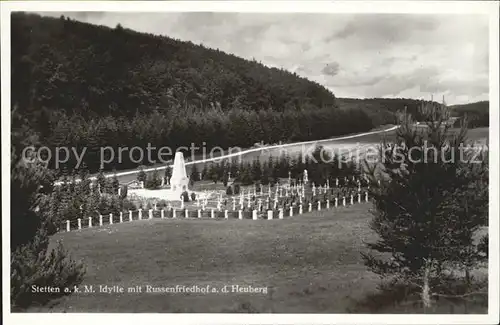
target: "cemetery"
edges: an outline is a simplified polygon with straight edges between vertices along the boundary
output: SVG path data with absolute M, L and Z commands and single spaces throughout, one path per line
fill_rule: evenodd
M 354 176 L 341 178 L 335 178 L 331 185 L 328 178 L 324 184 L 317 184 L 310 182 L 307 169 L 303 171 L 302 180 L 292 179 L 290 171 L 288 179 L 279 179 L 278 183 L 265 185 L 256 184 L 245 186 L 233 185 L 229 176 L 227 189 L 194 191 L 189 185 L 183 154 L 179 151 L 175 157 L 171 179 L 167 177 L 167 185 L 163 180 L 159 189 L 145 189 L 143 182 L 130 182 L 127 194 L 137 208 L 104 215 L 90 216 L 86 220 L 81 218 L 72 221 L 67 220 L 63 228 L 67 231 L 77 230 L 99 226 L 157 218 L 164 219 L 189 218 L 270 220 L 277 219 L 282 219 L 316 211 L 327 210 L 341 206 L 345 207 L 369 201 L 369 186 L 368 179 Z M 118 190 L 118 195 L 121 196 L 121 186 Z

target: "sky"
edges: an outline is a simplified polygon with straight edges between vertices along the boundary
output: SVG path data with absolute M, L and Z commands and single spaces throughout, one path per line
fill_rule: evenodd
M 248 59 L 255 59 L 268 66 L 280 67 L 317 82 L 331 90 L 337 97 L 368 98 L 380 97 L 389 98 L 400 97 L 422 99 L 445 99 L 448 104 L 463 104 L 488 99 L 489 85 L 488 65 L 489 41 L 487 16 L 460 14 L 330 14 L 292 13 L 171 13 L 66 12 L 62 13 L 41 13 L 45 15 L 65 16 L 89 23 L 114 27 L 118 24 L 137 31 L 163 35 L 215 48 Z

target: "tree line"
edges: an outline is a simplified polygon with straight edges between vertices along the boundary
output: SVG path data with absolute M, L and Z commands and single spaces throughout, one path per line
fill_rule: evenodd
M 214 148 L 227 149 L 231 147 L 248 148 L 258 142 L 273 143 L 295 141 L 305 141 L 370 130 L 373 126 L 372 121 L 360 110 L 317 109 L 313 110 L 299 110 L 280 112 L 271 110 L 251 111 L 233 109 L 226 112 L 208 111 L 203 113 L 166 115 L 158 113 L 146 115 L 138 115 L 131 120 L 113 117 L 85 120 L 75 116 L 71 117 L 60 115 L 52 136 L 46 139 L 54 155 L 57 147 L 67 146 L 77 148 L 78 152 L 86 150 L 83 159 L 84 165 L 78 166 L 93 172 L 103 169 L 107 170 L 132 168 L 152 163 L 147 160 L 147 145 L 157 148 L 152 151 L 151 158 L 156 161 L 172 159 L 177 149 L 182 147 L 189 148 L 193 144 L 199 148 L 195 153 L 201 155 L 204 149 L 208 153 Z M 77 164 L 77 158 L 70 154 L 70 159 L 62 166 L 71 171 Z M 167 147 L 171 149 L 170 156 L 158 157 L 160 147 Z M 101 157 L 101 148 L 113 147 L 114 156 L 112 160 L 111 150 L 102 150 L 106 154 Z M 144 160 L 140 160 L 140 153 L 134 149 L 132 153 L 131 148 L 141 148 Z M 119 148 L 129 148 L 119 158 Z M 105 158 L 105 164 L 100 163 Z
M 455 105 L 451 107 L 452 114 L 459 117 L 467 117 L 469 127 L 485 127 L 489 126 L 489 101 L 481 101 L 475 103 L 460 105 Z

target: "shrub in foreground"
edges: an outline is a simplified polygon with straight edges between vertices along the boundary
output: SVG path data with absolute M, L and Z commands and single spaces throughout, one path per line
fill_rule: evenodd
M 13 311 L 23 309 L 35 304 L 43 305 L 53 299 L 70 294 L 74 291 L 74 287 L 80 284 L 83 278 L 85 271 L 83 264 L 68 257 L 67 251 L 63 247 L 61 242 L 58 242 L 56 247 L 49 250 L 48 246 L 49 238 L 42 228 L 37 234 L 32 242 L 18 247 L 11 255 L 11 304 Z M 42 289 L 51 288 L 53 292 L 39 292 L 38 288 Z

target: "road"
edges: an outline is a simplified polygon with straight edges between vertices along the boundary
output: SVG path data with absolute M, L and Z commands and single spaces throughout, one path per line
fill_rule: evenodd
M 257 157 L 261 159 L 266 159 L 270 156 L 279 156 L 282 152 L 286 152 L 290 157 L 294 157 L 301 152 L 306 153 L 312 151 L 318 145 L 322 145 L 325 149 L 345 154 L 352 154 L 357 148 L 361 151 L 371 144 L 379 144 L 380 136 L 384 134 L 391 134 L 399 127 L 393 126 L 388 128 L 357 134 L 326 139 L 291 143 L 266 146 L 239 151 L 229 154 L 186 162 L 186 167 L 194 164 L 199 165 L 210 162 L 215 162 L 230 158 L 240 160 L 251 161 Z M 141 169 L 134 169 L 115 173 L 121 183 L 125 183 L 134 180 Z M 155 170 L 161 171 L 166 169 L 167 165 L 162 165 L 147 168 L 143 168 L 145 172 L 151 172 Z M 114 173 L 106 173 L 104 177 L 108 178 L 113 177 Z M 95 180 L 97 176 L 92 176 L 89 180 Z M 61 185 L 60 180 L 54 185 Z
M 390 140 L 394 135 L 398 126 L 392 126 L 387 128 L 363 133 L 326 139 L 285 144 L 271 145 L 239 151 L 231 154 L 227 154 L 216 157 L 204 159 L 198 159 L 186 162 L 187 167 L 196 164 L 199 170 L 203 169 L 203 164 L 211 162 L 215 162 L 229 158 L 238 158 L 235 160 L 248 161 L 258 158 L 262 161 L 266 160 L 271 156 L 275 157 L 279 156 L 281 152 L 285 152 L 291 157 L 297 156 L 300 152 L 307 153 L 313 150 L 316 145 L 320 145 L 329 151 L 345 155 L 359 155 L 361 159 L 369 148 L 375 148 L 380 142 L 381 138 L 385 136 Z M 468 138 L 473 141 L 487 143 L 489 131 L 487 127 L 471 129 L 468 132 Z M 139 169 L 135 169 L 123 171 L 116 174 L 120 183 L 126 183 L 136 179 Z M 160 171 L 165 169 L 167 165 L 163 164 L 143 169 L 145 172 Z M 107 173 L 105 177 L 112 177 L 115 173 Z M 89 178 L 95 180 L 95 175 Z M 62 182 L 55 182 L 58 185 Z

